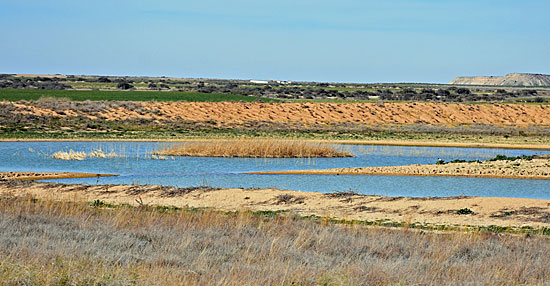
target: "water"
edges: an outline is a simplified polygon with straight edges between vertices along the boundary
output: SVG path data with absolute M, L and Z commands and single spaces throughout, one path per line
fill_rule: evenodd
M 0 142 L 0 171 L 66 172 L 64 171 L 118 174 L 118 177 L 51 180 L 55 182 L 97 184 L 153 184 L 170 185 L 183 187 L 203 185 L 231 188 L 270 187 L 293 190 L 326 192 L 351 190 L 364 194 L 423 197 L 428 196 L 456 196 L 461 195 L 472 196 L 550 199 L 550 180 L 540 180 L 442 177 L 362 176 L 306 175 L 247 175 L 242 172 L 380 166 L 388 166 L 418 164 L 434 164 L 438 158 L 448 161 L 456 159 L 473 160 L 486 160 L 500 154 L 510 156 L 538 154 L 550 154 L 550 151 L 471 148 L 413 147 L 387 146 L 368 146 L 350 145 L 341 147 L 357 156 L 350 158 L 295 159 L 260 159 L 177 157 L 160 160 L 151 159 L 150 152 L 166 146 L 166 143 L 144 142 Z M 47 156 L 57 151 L 66 151 L 70 150 L 90 152 L 100 148 L 106 153 L 113 151 L 122 156 L 118 158 L 93 158 L 82 161 L 66 161 L 53 159 Z

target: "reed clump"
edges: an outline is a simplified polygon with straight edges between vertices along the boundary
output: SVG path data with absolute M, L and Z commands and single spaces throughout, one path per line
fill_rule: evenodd
M 51 158 L 59 160 L 85 160 L 87 156 L 86 152 L 74 151 L 72 149 L 68 151 L 70 152 L 62 151 L 58 151 L 52 154 Z
M 88 153 L 81 151 L 73 151 L 71 148 L 68 152 L 64 151 L 58 151 L 52 154 L 50 157 L 54 159 L 61 160 L 85 160 L 88 158 L 115 158 L 118 156 L 115 152 L 105 153 L 100 149 L 94 150 L 92 152 Z
M 321 143 L 302 140 L 276 139 L 231 139 L 229 140 L 224 140 L 188 143 L 166 146 L 161 150 L 155 151 L 153 155 L 176 156 L 218 157 L 268 158 L 323 158 L 346 157 L 352 157 L 353 155 L 328 144 Z
M 95 150 L 87 154 L 88 157 L 93 158 L 116 158 L 117 156 L 117 154 L 113 151 L 112 151 L 109 153 L 105 153 L 100 149 L 96 150 Z

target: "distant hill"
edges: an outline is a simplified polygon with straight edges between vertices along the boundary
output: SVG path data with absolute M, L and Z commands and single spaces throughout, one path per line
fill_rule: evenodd
M 458 77 L 451 81 L 450 84 L 473 85 L 484 85 L 507 86 L 550 86 L 550 75 L 537 74 L 517 73 L 510 73 L 503 77 L 493 76 L 467 77 Z

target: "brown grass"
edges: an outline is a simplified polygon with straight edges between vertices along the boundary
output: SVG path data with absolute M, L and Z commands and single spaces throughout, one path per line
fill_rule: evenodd
M 176 156 L 220 157 L 269 158 L 313 158 L 350 157 L 354 155 L 338 150 L 334 147 L 327 144 L 313 142 L 302 140 L 280 139 L 230 139 L 225 140 L 176 144 L 178 145 L 167 146 L 162 150 L 154 152 L 155 155 Z
M 3 197 L 0 203 L 0 285 L 388 285 L 462 285 L 466 284 L 493 285 L 537 285 L 550 281 L 550 267 L 546 261 L 550 250 L 550 241 L 547 237 L 500 235 L 484 232 L 469 232 L 438 233 L 353 225 L 335 225 L 324 220 L 318 221 L 303 219 L 290 214 L 255 213 L 249 212 L 225 213 L 208 210 L 173 210 L 165 208 L 110 206 L 97 201 L 92 204 L 38 200 L 32 197 L 21 198 Z

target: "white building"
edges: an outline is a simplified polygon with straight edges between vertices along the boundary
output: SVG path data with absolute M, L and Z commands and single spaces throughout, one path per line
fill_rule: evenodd
M 267 84 L 270 82 L 263 80 L 250 80 L 251 83 L 260 84 Z

